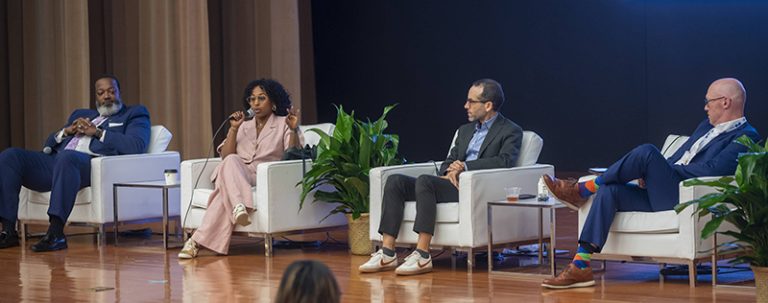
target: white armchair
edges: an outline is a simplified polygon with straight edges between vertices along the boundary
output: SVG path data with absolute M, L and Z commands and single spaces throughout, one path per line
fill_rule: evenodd
M 673 210 L 654 212 L 617 212 L 606 242 L 601 252 L 593 255 L 592 260 L 604 260 L 682 264 L 688 265 L 689 271 L 689 285 L 694 288 L 696 281 L 696 264 L 711 258 L 713 243 L 712 239 L 702 240 L 700 236 L 706 220 L 699 221 L 697 216 L 692 216 L 693 206 L 678 214 Z M 716 191 L 711 187 L 701 186 L 685 187 L 680 182 L 679 203 L 683 203 Z M 689 138 L 685 136 L 669 135 L 661 151 L 665 157 L 670 157 Z M 579 235 L 582 230 L 592 204 L 592 197 L 588 202 L 579 209 L 578 217 Z M 728 237 L 718 236 L 718 243 L 730 241 Z M 730 224 L 724 223 L 720 230 L 726 230 Z M 708 177 L 703 179 L 713 179 L 717 177 Z M 713 263 L 713 273 L 716 268 Z
M 164 126 L 152 126 L 149 145 L 145 154 L 96 157 L 91 160 L 91 186 L 81 189 L 77 194 L 73 210 L 68 220 L 67 224 L 88 226 L 97 229 L 97 241 L 100 246 L 104 242 L 105 227 L 113 224 L 113 183 L 164 180 L 164 169 L 178 169 L 181 160 L 177 151 L 164 151 L 173 136 Z M 160 220 L 162 216 L 162 206 L 159 193 L 149 190 L 136 190 L 125 196 L 121 196 L 120 217 L 122 223 L 139 223 L 151 220 Z M 47 210 L 49 206 L 50 192 L 38 192 L 22 187 L 20 194 L 18 218 L 21 229 L 22 239 L 26 238 L 26 224 L 48 224 Z M 179 216 L 179 210 L 176 204 L 169 207 L 169 216 Z M 178 199 L 178 193 L 171 192 L 171 200 Z
M 467 259 L 469 270 L 473 265 L 473 248 L 487 247 L 487 202 L 505 200 L 504 188 L 511 186 L 521 187 L 523 193 L 536 193 L 539 178 L 544 174 L 554 174 L 554 166 L 536 163 L 544 142 L 535 132 L 524 131 L 521 152 L 516 166 L 511 168 L 468 171 L 461 174 L 459 180 L 459 203 L 437 203 L 435 232 L 432 241 L 432 246 L 450 247 L 462 251 L 467 251 L 469 255 Z M 422 163 L 374 168 L 370 173 L 370 239 L 375 242 L 381 242 L 381 235 L 377 232 L 381 219 L 383 190 L 388 176 L 395 174 L 403 174 L 415 177 L 424 174 L 435 175 L 435 166 L 441 163 Z M 509 222 L 511 226 L 498 225 L 493 229 L 494 242 L 499 243 L 525 242 L 538 239 L 538 209 L 529 208 L 511 208 L 497 211 L 494 215 L 496 222 Z M 416 213 L 416 201 L 406 201 L 403 220 L 396 244 L 409 246 L 417 243 L 418 235 L 412 231 Z M 549 226 L 549 219 L 545 218 L 544 226 Z M 545 228 L 545 236 L 549 236 L 549 230 Z
M 260 163 L 257 167 L 257 183 L 252 189 L 256 211 L 251 214 L 251 224 L 247 226 L 236 226 L 233 233 L 256 237 L 263 237 L 265 241 L 265 256 L 272 256 L 272 240 L 273 236 L 311 231 L 317 231 L 346 225 L 346 219 L 343 214 L 336 214 L 320 222 L 335 206 L 327 203 L 305 203 L 300 212 L 299 205 L 301 189 L 297 184 L 303 178 L 302 160 L 289 160 Z M 209 158 L 206 166 L 206 159 L 184 160 L 181 165 L 181 211 L 184 231 L 190 232 L 200 226 L 207 207 L 208 198 L 213 191 L 214 186 L 209 177 L 220 162 L 221 158 Z M 335 125 L 328 123 L 321 124 L 300 126 L 306 144 L 315 145 L 319 142 L 319 135 L 305 131 L 314 127 L 331 134 Z M 312 167 L 312 160 L 306 160 L 306 171 Z M 314 197 L 310 194 L 306 201 L 312 201 Z

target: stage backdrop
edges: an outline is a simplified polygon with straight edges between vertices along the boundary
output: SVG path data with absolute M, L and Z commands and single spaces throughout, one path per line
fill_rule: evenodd
M 313 1 L 313 17 L 318 115 L 319 121 L 332 121 L 336 114 L 331 104 L 342 104 L 359 116 L 376 118 L 386 104 L 399 103 L 390 118 L 390 131 L 400 135 L 402 152 L 408 160 L 417 162 L 444 158 L 455 129 L 467 121 L 463 103 L 472 80 L 489 77 L 502 83 L 508 100 L 501 112 L 527 130 L 535 131 L 545 139 L 539 163 L 553 163 L 558 171 L 580 171 L 592 166 L 606 166 L 636 145 L 647 142 L 661 145 L 668 133 L 690 134 L 699 121 L 705 119 L 704 96 L 710 82 L 720 77 L 731 76 L 742 80 L 748 91 L 747 118 L 765 137 L 768 133 L 768 61 L 764 58 L 768 50 L 767 3 L 763 1 L 699 0 L 695 1 L 531 0 L 527 1 L 399 1 L 395 2 L 345 1 Z

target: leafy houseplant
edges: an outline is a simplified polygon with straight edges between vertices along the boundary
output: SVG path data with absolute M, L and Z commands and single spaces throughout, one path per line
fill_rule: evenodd
M 402 164 L 403 160 L 398 154 L 399 136 L 383 133 L 388 125 L 385 115 L 397 105 L 385 106 L 383 113 L 379 119 L 374 121 L 363 121 L 355 119 L 353 110 L 349 115 L 344 111 L 342 106 L 337 107 L 337 118 L 333 134 L 329 134 L 317 129 L 307 130 L 317 133 L 321 138 L 317 146 L 317 159 L 313 161 L 313 166 L 305 175 L 301 183 L 302 191 L 300 198 L 300 208 L 302 207 L 308 194 L 315 190 L 313 203 L 318 201 L 339 204 L 327 216 L 339 213 L 346 213 L 350 219 L 350 238 L 352 238 L 352 221 L 364 216 L 367 222 L 367 214 L 369 210 L 369 170 L 374 167 L 396 165 Z M 368 241 L 368 227 L 365 223 L 365 236 Z
M 678 213 L 692 205 L 696 205 L 695 213 L 700 218 L 712 214 L 711 218 L 704 226 L 701 237 L 706 238 L 714 234 L 724 221 L 733 224 L 737 230 L 718 232 L 736 239 L 733 243 L 744 249 L 745 254 L 733 260 L 734 263 L 748 263 L 753 267 L 758 293 L 758 301 L 763 302 L 760 298 L 761 292 L 768 295 L 768 286 L 764 276 L 761 284 L 760 279 L 761 271 L 768 271 L 768 143 L 763 146 L 755 143 L 748 136 L 742 136 L 735 141 L 749 148 L 747 152 L 739 155 L 737 168 L 734 177 L 726 176 L 713 181 L 704 181 L 697 179 L 688 180 L 684 182 L 685 186 L 703 185 L 716 188 L 718 192 L 705 195 L 695 200 L 677 205 L 675 209 Z

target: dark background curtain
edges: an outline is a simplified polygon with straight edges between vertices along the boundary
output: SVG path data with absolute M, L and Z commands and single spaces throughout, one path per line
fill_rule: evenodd
M 378 117 L 386 104 L 400 103 L 389 118 L 391 132 L 400 135 L 401 151 L 408 160 L 417 162 L 444 159 L 455 129 L 467 121 L 463 103 L 472 80 L 488 77 L 498 80 L 504 86 L 507 101 L 501 111 L 505 116 L 542 136 L 545 142 L 539 162 L 554 164 L 557 170 L 578 171 L 594 166 L 607 166 L 637 144 L 648 142 L 661 146 L 668 133 L 690 134 L 698 123 L 706 118 L 703 101 L 708 85 L 717 78 L 729 76 L 741 79 L 748 90 L 747 118 L 765 137 L 768 133 L 768 85 L 768 61 L 764 58 L 768 50 L 767 2 L 761 1 L 727 0 L 621 1 L 605 0 L 587 1 L 531 0 L 527 1 L 423 1 L 371 2 L 349 1 L 314 1 L 313 10 L 318 109 L 319 121 L 333 121 L 336 113 L 331 104 L 342 104 L 362 117 Z

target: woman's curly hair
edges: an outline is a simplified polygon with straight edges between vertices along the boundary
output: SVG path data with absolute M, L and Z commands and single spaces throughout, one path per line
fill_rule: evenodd
M 276 107 L 275 114 L 278 116 L 287 116 L 292 103 L 290 99 L 290 96 L 283 86 L 278 82 L 272 79 L 267 79 L 263 78 L 249 82 L 245 89 L 243 97 L 244 106 L 244 110 L 250 109 L 250 105 L 247 100 L 251 95 L 254 88 L 259 87 L 265 92 L 271 101 Z

